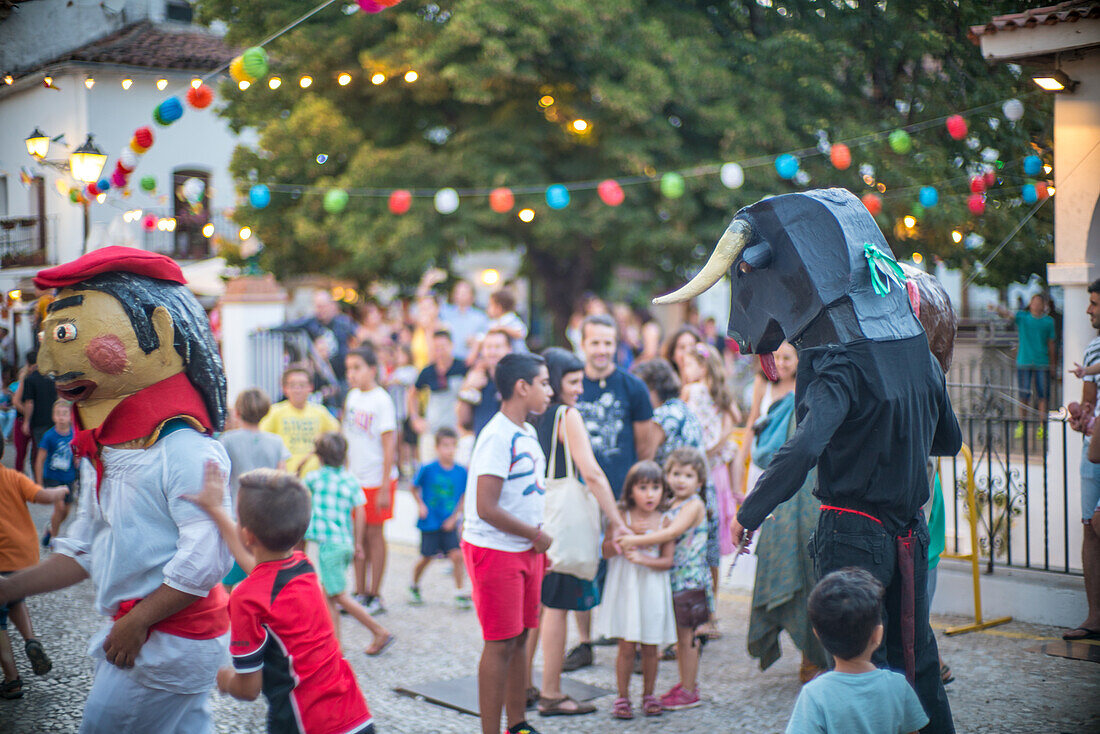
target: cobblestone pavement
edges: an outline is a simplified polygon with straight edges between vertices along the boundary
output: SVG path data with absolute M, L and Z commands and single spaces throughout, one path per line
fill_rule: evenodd
M 1100 731 L 1100 666 L 1027 651 L 1060 632 L 1052 628 L 1013 623 L 987 631 L 949 638 L 939 634 L 942 653 L 957 677 L 948 690 L 959 732 L 1042 734 Z M 393 687 L 475 673 L 481 644 L 474 612 L 454 610 L 452 585 L 444 562 L 428 569 L 423 586 L 426 605 L 412 608 L 406 604 L 406 588 L 416 549 L 393 542 L 385 589 L 389 611 L 379 618 L 399 639 L 378 659 L 362 655 L 370 635 L 347 617 L 343 622 L 345 652 L 357 673 L 381 733 L 472 732 L 479 730 L 476 718 L 393 693 Z M 609 718 L 611 695 L 597 700 L 599 711 L 591 716 L 531 720 L 542 732 L 751 732 L 755 734 L 782 732 L 798 691 L 798 652 L 785 637 L 783 659 L 763 673 L 745 651 L 749 599 L 740 592 L 722 592 L 719 609 L 724 637 L 705 648 L 700 676 L 704 705 L 687 711 L 667 713 L 660 718 L 619 722 Z M 0 734 L 75 733 L 92 677 L 85 651 L 87 638 L 103 621 L 91 610 L 92 588 L 88 582 L 29 602 L 35 630 L 54 660 L 54 670 L 42 679 L 34 676 L 21 652 L 19 636 L 13 640 L 26 691 L 23 700 L 0 702 Z M 216 732 L 263 732 L 266 707 L 263 701 L 244 703 L 215 694 L 211 698 Z M 573 675 L 580 680 L 614 690 L 614 647 L 596 648 L 597 665 Z M 658 680 L 659 692 L 675 683 L 675 664 L 662 662 Z M 963 620 L 939 617 L 933 620 L 938 629 Z M 38 505 L 33 512 L 40 527 L 49 509 Z

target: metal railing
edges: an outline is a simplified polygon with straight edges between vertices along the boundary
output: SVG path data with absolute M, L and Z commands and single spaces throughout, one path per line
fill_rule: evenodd
M 48 238 L 53 228 L 48 218 L 44 220 L 37 217 L 0 217 L 0 267 L 11 267 L 45 265 L 47 260 Z
M 310 361 L 312 345 L 304 332 L 297 331 L 283 332 L 279 331 L 259 330 L 249 335 L 250 367 L 250 385 L 264 390 L 274 402 L 282 395 L 281 380 L 283 372 L 292 364 L 302 364 Z
M 972 448 L 979 549 L 987 574 L 997 566 L 1040 570 L 1076 575 L 1080 574 L 1079 540 L 1071 544 L 1071 535 L 1080 532 L 1079 508 L 1076 502 L 1070 505 L 1070 477 L 1078 475 L 1078 465 L 1068 465 L 1067 441 L 1080 440 L 1064 420 L 1014 419 L 1000 417 L 959 415 L 964 442 Z M 945 506 L 947 550 L 956 554 L 970 553 L 969 512 L 966 497 L 966 466 L 960 457 L 942 459 L 940 463 Z

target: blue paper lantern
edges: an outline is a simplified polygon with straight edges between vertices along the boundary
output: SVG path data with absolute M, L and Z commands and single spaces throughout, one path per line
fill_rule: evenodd
M 104 178 L 99 180 L 96 184 L 97 189 L 102 193 L 106 192 L 111 188 L 111 184 L 109 178 Z
M 1024 158 L 1023 165 L 1024 173 L 1029 176 L 1038 176 L 1042 170 L 1042 161 L 1040 157 L 1036 155 L 1029 155 Z
M 789 180 L 795 177 L 799 169 L 799 160 L 793 155 L 786 153 L 777 157 L 775 161 L 775 168 L 779 176 L 784 179 Z
M 183 107 L 178 97 L 173 96 L 166 99 L 158 105 L 157 109 L 160 117 L 165 123 L 169 124 L 179 119 L 183 113 Z
M 938 203 L 938 192 L 936 188 L 931 186 L 925 186 L 920 189 L 919 196 L 920 203 L 923 207 L 930 208 L 936 206 Z
M 271 200 L 271 194 L 268 186 L 262 184 L 258 184 L 251 187 L 249 194 L 249 199 L 252 206 L 257 209 L 262 209 L 267 207 Z
M 559 184 L 555 184 L 548 187 L 545 194 L 546 203 L 551 209 L 558 210 L 566 208 L 570 202 L 570 195 L 568 189 L 563 185 Z
M 1035 204 L 1038 200 L 1038 193 L 1035 184 L 1030 183 L 1024 185 L 1022 188 L 1022 198 L 1025 203 L 1030 204 Z

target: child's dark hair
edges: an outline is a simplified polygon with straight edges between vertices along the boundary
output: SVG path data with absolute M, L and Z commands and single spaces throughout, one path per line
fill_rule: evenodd
M 243 422 L 252 425 L 258 424 L 266 415 L 270 408 L 270 397 L 260 388 L 251 388 L 241 392 L 235 402 L 235 409 L 237 414 Z
M 344 436 L 336 432 L 329 432 L 321 435 L 315 440 L 314 451 L 323 465 L 333 467 L 342 467 L 346 459 L 348 445 Z
M 457 441 L 458 437 L 458 433 L 452 428 L 446 426 L 437 430 L 434 436 L 436 446 L 444 439 L 449 439 Z
M 835 657 L 845 660 L 855 659 L 864 652 L 876 626 L 882 623 L 882 613 L 884 589 L 880 582 L 866 570 L 855 567 L 846 567 L 828 574 L 817 584 L 809 596 L 808 607 L 810 620 L 824 648 Z
M 512 292 L 506 289 L 501 289 L 494 292 L 489 296 L 504 313 L 514 312 L 516 304 L 516 299 Z
M 697 449 L 690 447 L 681 447 L 672 451 L 666 459 L 664 466 L 664 472 L 669 473 L 674 466 L 687 466 L 692 468 L 696 473 L 700 482 L 700 492 L 706 484 L 708 475 L 708 467 L 705 455 Z
M 378 363 L 376 354 L 373 348 L 367 345 L 364 345 L 348 351 L 347 357 L 358 357 L 369 367 L 376 368 Z
M 291 549 L 303 539 L 310 521 L 311 511 L 311 500 L 310 493 L 298 478 L 287 472 L 264 468 L 250 471 L 240 476 L 240 487 L 237 499 L 238 516 L 241 526 L 248 529 L 266 549 L 275 552 L 283 552 Z
M 667 483 L 661 466 L 652 460 L 644 460 L 636 463 L 631 467 L 624 479 L 622 493 L 619 505 L 621 510 L 626 511 L 633 509 L 637 506 L 632 493 L 633 488 L 637 485 L 645 483 L 656 483 L 662 487 L 662 497 L 657 510 L 664 510 L 671 498 L 671 492 Z
M 533 382 L 539 371 L 546 363 L 543 357 L 532 353 L 512 353 L 503 357 L 497 365 L 493 376 L 494 382 L 503 400 L 509 400 L 513 395 L 516 382 L 521 380 L 529 383 Z

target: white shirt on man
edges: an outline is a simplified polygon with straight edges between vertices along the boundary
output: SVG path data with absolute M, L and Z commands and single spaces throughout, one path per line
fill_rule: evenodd
M 509 552 L 524 552 L 532 547 L 531 540 L 503 532 L 480 518 L 477 512 L 477 480 L 483 475 L 504 479 L 499 501 L 500 508 L 526 523 L 535 526 L 542 525 L 545 494 L 545 458 L 534 427 L 527 423 L 518 425 L 499 411 L 482 430 L 478 436 L 470 463 L 464 502 L 463 540 L 471 545 Z
M 396 409 L 388 391 L 377 385 L 367 392 L 354 387 L 349 391 L 345 403 L 343 430 L 348 443 L 348 467 L 363 487 L 374 488 L 382 486 L 383 458 L 382 433 L 396 430 Z M 391 480 L 398 477 L 396 460 L 391 470 Z

